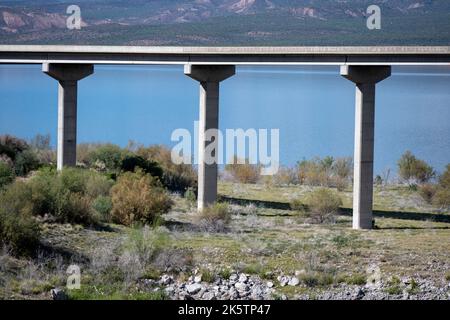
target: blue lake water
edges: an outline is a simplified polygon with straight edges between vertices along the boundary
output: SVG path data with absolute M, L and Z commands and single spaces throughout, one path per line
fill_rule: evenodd
M 292 165 L 304 158 L 329 155 L 336 156 L 353 156 L 354 112 L 354 84 L 340 77 L 338 67 L 238 67 L 236 76 L 221 84 L 220 127 L 224 128 L 280 128 L 280 159 L 283 165 Z M 124 146 L 130 139 L 145 144 L 160 144 L 173 145 L 170 139 L 173 130 L 179 128 L 193 129 L 193 122 L 198 119 L 198 84 L 184 75 L 181 66 L 148 66 L 144 67 L 110 66 L 96 66 L 95 74 L 83 80 L 79 84 L 78 142 L 112 142 Z M 450 160 L 450 67 L 438 67 L 420 69 L 416 67 L 398 67 L 393 69 L 393 76 L 377 85 L 375 172 L 380 173 L 388 168 L 395 170 L 397 160 L 405 150 L 409 150 L 441 171 Z M 29 139 L 38 133 L 50 133 L 55 145 L 57 125 L 57 82 L 41 72 L 39 66 L 19 65 L 0 65 L 0 134 L 8 133 Z

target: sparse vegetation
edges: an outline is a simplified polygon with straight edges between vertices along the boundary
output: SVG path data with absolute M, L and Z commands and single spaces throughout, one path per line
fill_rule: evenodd
M 418 192 L 428 199 L 427 203 L 418 200 L 418 193 L 404 185 L 386 185 L 374 188 L 374 207 L 383 213 L 377 216 L 378 231 L 363 233 L 351 229 L 351 217 L 341 213 L 339 207 L 351 208 L 351 194 L 348 188 L 341 189 L 297 185 L 288 177 L 280 184 L 247 184 L 220 182 L 219 192 L 231 204 L 219 203 L 193 214 L 196 189 L 188 187 L 183 196 L 168 194 L 164 183 L 142 169 L 140 165 L 130 166 L 135 172 L 119 168 L 110 180 L 111 172 L 83 165 L 84 169 L 68 168 L 59 173 L 53 167 L 41 168 L 26 177 L 7 179 L 0 194 L 0 242 L 6 249 L 0 250 L 0 298 L 7 299 L 49 298 L 49 289 L 65 286 L 67 265 L 74 263 L 83 268 L 82 290 L 66 291 L 70 299 L 167 299 L 173 296 L 163 288 L 175 285 L 177 281 L 188 282 L 191 276 L 202 274 L 202 286 L 213 285 L 218 278 L 225 279 L 244 273 L 252 280 L 259 279 L 263 285 L 272 282 L 274 291 L 273 297 L 320 299 L 331 295 L 334 299 L 341 289 L 352 294 L 344 298 L 357 298 L 353 290 L 366 285 L 368 263 L 376 263 L 383 271 L 379 289 L 364 288 L 367 299 L 373 290 L 383 297 L 396 299 L 406 292 L 419 298 L 447 294 L 441 291 L 443 278 L 449 282 L 447 249 L 448 223 L 446 208 L 449 168 L 439 178 L 438 183 L 418 184 Z M 323 164 L 332 179 L 343 165 L 333 166 L 336 161 L 329 158 Z M 284 275 L 292 279 L 294 275 L 301 282 L 295 286 L 288 284 L 281 286 L 277 276 Z M 137 152 L 140 146 L 123 148 L 125 158 Z M 14 169 L 12 159 L 3 154 L 0 162 Z M 442 267 L 441 274 L 430 268 L 430 260 Z M 108 222 L 102 228 L 88 228 L 91 223 Z M 152 163 L 159 162 L 147 154 L 138 156 Z M 29 143 L 32 151 L 47 142 Z M 331 225 L 310 225 L 310 222 L 336 222 Z M 162 277 L 170 277 L 166 285 L 161 284 Z M 443 202 L 437 200 L 440 191 Z M 344 177 L 349 171 L 343 170 Z
M 223 203 L 216 203 L 205 208 L 197 214 L 196 219 L 197 225 L 203 230 L 209 232 L 224 232 L 231 219 L 231 213 L 229 208 L 227 204 Z
M 398 277 L 394 276 L 389 280 L 388 286 L 386 290 L 387 293 L 393 295 L 398 295 L 402 293 L 403 291 L 401 287 L 401 281 Z
M 353 169 L 353 165 L 352 158 L 339 158 L 335 159 L 332 157 L 327 157 L 323 158 L 315 158 L 311 160 L 303 160 L 297 164 L 298 179 L 300 184 L 312 186 L 335 187 L 339 190 L 344 190 L 351 181 Z

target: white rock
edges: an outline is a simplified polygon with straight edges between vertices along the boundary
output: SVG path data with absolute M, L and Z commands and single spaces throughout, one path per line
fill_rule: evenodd
M 161 284 L 163 285 L 167 285 L 171 283 L 172 282 L 172 278 L 170 276 L 166 275 L 162 275 L 160 281 Z
M 237 289 L 240 292 L 244 292 L 248 290 L 248 286 L 244 283 L 239 282 L 235 284 L 236 291 Z
M 279 278 L 280 285 L 283 287 L 287 285 L 289 283 L 290 279 L 288 277 L 284 276 L 283 276 Z
M 194 282 L 196 283 L 200 283 L 202 280 L 202 275 L 199 275 L 194 277 Z
M 248 277 L 244 274 L 241 274 L 239 278 L 239 282 L 244 283 L 246 283 L 248 281 Z
M 266 285 L 268 286 L 266 287 L 272 288 L 274 285 L 272 281 L 268 281 Z
M 195 294 L 199 292 L 202 288 L 202 285 L 195 283 L 196 284 L 191 284 L 186 286 L 186 289 L 189 294 Z
M 211 300 L 215 299 L 215 295 L 214 292 L 206 292 L 202 295 L 202 299 L 205 300 Z
M 300 282 L 300 280 L 296 277 L 292 277 L 288 283 L 289 286 L 297 286 Z

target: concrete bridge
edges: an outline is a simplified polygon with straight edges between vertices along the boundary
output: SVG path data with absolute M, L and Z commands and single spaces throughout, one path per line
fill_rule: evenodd
M 206 147 L 218 142 L 205 139 L 205 130 L 219 128 L 219 93 L 220 83 L 235 74 L 235 65 L 341 65 L 341 75 L 354 83 L 356 88 L 355 103 L 355 140 L 354 163 L 353 218 L 353 229 L 372 229 L 374 136 L 375 102 L 375 85 L 391 75 L 391 65 L 441 65 L 450 66 L 450 47 L 154 47 L 104 46 L 0 45 L 0 64 L 42 64 L 42 71 L 57 80 L 59 84 L 58 117 L 57 166 L 59 170 L 66 166 L 74 166 L 76 162 L 77 120 L 77 87 L 78 81 L 92 74 L 95 64 L 135 65 L 156 64 L 176 64 L 185 66 L 184 73 L 200 83 L 199 131 L 198 202 L 199 211 L 217 199 L 217 181 L 218 171 L 217 164 L 207 165 L 200 160 L 205 157 Z

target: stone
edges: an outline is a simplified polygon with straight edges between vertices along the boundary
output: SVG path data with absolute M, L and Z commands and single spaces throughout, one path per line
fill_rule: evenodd
M 248 291 L 249 288 L 248 287 L 245 283 L 239 282 L 235 284 L 236 291 L 237 289 L 239 292 L 243 292 Z
M 278 280 L 281 286 L 283 287 L 287 285 L 289 283 L 290 279 L 288 277 L 284 276 L 280 276 L 279 278 L 278 276 Z
M 200 283 L 202 280 L 202 275 L 198 275 L 194 277 L 194 282 L 196 283 Z
M 291 286 L 295 286 L 299 285 L 300 281 L 297 277 L 293 277 L 289 280 L 288 285 Z
M 202 296 L 202 299 L 205 300 L 215 300 L 215 296 L 214 292 L 210 292 L 206 291 Z
M 274 285 L 275 284 L 271 281 L 268 281 L 266 285 L 267 285 L 268 288 L 272 288 Z
M 361 300 L 365 295 L 365 293 L 363 289 L 361 288 L 359 288 L 356 293 L 356 300 Z
M 230 281 L 234 281 L 238 280 L 238 275 L 237 274 L 234 274 L 230 275 L 229 279 Z
M 244 283 L 246 283 L 248 281 L 248 277 L 244 274 L 241 274 L 239 278 L 239 282 Z
M 195 283 L 193 284 L 187 285 L 186 288 L 187 292 L 192 295 L 198 293 L 202 289 L 202 285 Z
M 171 277 L 168 275 L 162 275 L 160 281 L 161 284 L 163 285 L 167 285 L 171 283 L 172 281 L 172 277 Z

